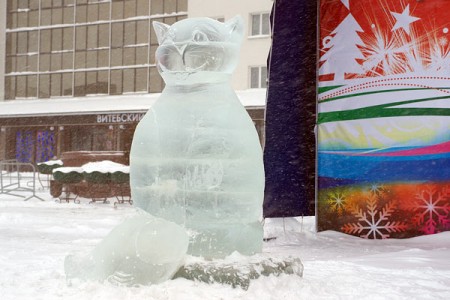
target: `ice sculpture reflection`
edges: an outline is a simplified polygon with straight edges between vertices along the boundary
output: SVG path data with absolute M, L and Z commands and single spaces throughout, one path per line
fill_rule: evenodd
M 261 250 L 263 233 L 261 224 L 264 183 L 264 173 L 261 146 L 253 123 L 230 85 L 231 74 L 238 62 L 239 50 L 243 35 L 243 19 L 238 16 L 224 23 L 208 18 L 185 19 L 170 26 L 159 22 L 153 23 L 160 44 L 156 52 L 157 67 L 166 84 L 160 97 L 136 128 L 130 155 L 130 169 L 132 196 L 136 205 L 151 214 L 174 222 L 185 227 L 190 237 L 188 253 L 206 257 L 223 257 L 235 251 L 249 255 Z

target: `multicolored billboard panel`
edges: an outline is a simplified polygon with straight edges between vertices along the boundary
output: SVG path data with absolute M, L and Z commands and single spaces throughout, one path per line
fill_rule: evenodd
M 318 230 L 336 230 L 366 238 L 402 238 L 450 230 L 450 19 L 448 15 L 448 0 L 421 1 L 409 0 L 320 0 L 318 122 L 318 173 L 317 214 Z

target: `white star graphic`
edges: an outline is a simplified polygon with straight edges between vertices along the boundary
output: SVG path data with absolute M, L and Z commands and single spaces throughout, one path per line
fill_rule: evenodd
M 349 1 L 351 0 L 341 0 L 341 1 L 347 8 L 348 10 L 349 8 Z
M 395 17 L 396 21 L 395 25 L 392 29 L 392 31 L 395 31 L 396 29 L 403 28 L 408 35 L 410 34 L 410 24 L 416 21 L 420 20 L 420 18 L 414 17 L 410 15 L 409 6 L 408 4 L 402 13 L 391 12 L 391 14 Z

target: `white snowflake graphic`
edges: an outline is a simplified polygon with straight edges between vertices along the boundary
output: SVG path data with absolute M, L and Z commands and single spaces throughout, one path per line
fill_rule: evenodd
M 374 183 L 369 186 L 368 191 L 374 194 L 379 194 L 385 192 L 385 186 L 383 185 Z
M 418 192 L 414 201 L 410 204 L 410 208 L 416 213 L 412 220 L 414 224 L 420 226 L 420 230 L 427 234 L 432 234 L 437 232 L 439 227 L 447 228 L 450 224 L 450 216 L 449 218 L 450 210 L 450 188 L 445 188 L 440 190 L 435 186 L 430 186 Z
M 365 210 L 361 209 L 358 205 L 351 206 L 351 214 L 358 218 L 358 223 L 348 223 L 343 225 L 341 229 L 344 233 L 358 235 L 363 238 L 382 239 L 389 238 L 391 232 L 401 232 L 407 230 L 407 225 L 405 222 L 397 221 L 390 221 L 389 219 L 394 211 L 394 205 L 390 201 L 380 209 L 378 207 L 378 199 L 379 199 L 375 193 L 367 193 L 366 206 Z
M 345 210 L 345 208 L 347 200 L 343 192 L 336 191 L 328 194 L 327 204 L 329 204 L 329 207 L 339 215 L 341 215 Z

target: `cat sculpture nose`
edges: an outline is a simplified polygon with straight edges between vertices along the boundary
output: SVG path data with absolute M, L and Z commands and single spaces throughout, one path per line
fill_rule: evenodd
M 176 44 L 174 45 L 176 49 L 182 58 L 183 56 L 184 58 L 184 52 L 187 46 L 187 44 Z

